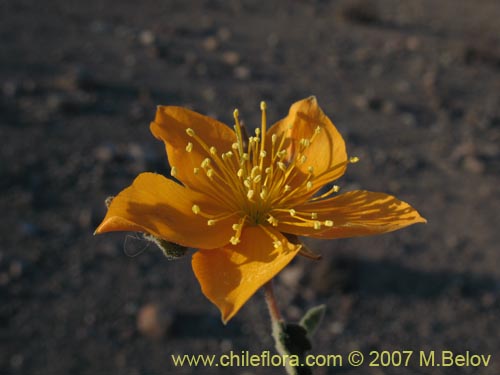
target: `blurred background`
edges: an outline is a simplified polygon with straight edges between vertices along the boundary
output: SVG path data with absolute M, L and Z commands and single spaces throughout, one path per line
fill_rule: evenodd
M 148 131 L 157 104 L 186 106 L 230 124 L 236 106 L 249 128 L 260 123 L 259 101 L 267 100 L 271 123 L 285 116 L 291 103 L 313 94 L 346 139 L 349 154 L 361 157 L 338 183 L 344 191 L 361 188 L 393 194 L 415 206 L 429 223 L 378 237 L 307 243 L 324 257 L 320 262 L 297 258 L 278 278 L 276 291 L 283 313 L 292 321 L 312 306 L 325 302 L 328 310 L 314 347 L 315 354 L 346 353 L 352 350 L 448 350 L 493 355 L 489 368 L 419 368 L 415 360 L 406 368 L 317 368 L 316 374 L 500 374 L 500 262 L 498 221 L 500 208 L 500 5 L 497 0 L 389 0 L 201 1 L 3 0 L 0 4 L 0 350 L 0 374 L 103 374 L 152 375 L 170 373 L 280 374 L 273 368 L 173 368 L 169 354 L 219 354 L 246 349 L 256 353 L 273 347 L 263 295 L 258 292 L 226 327 L 222 325 L 218 311 L 202 294 L 190 268 L 190 254 L 178 261 L 167 261 L 158 250 L 122 233 L 93 237 L 93 232 L 105 213 L 104 199 L 129 185 L 137 174 L 147 170 L 169 175 L 164 148 Z

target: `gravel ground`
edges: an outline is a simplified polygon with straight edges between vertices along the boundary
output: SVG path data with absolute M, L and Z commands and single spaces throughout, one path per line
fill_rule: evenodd
M 277 292 L 284 314 L 294 321 L 307 308 L 324 302 L 328 307 L 326 319 L 315 338 L 314 354 L 380 350 L 448 350 L 493 355 L 489 367 L 420 367 L 415 359 L 406 367 L 317 368 L 315 374 L 500 374 L 500 237 L 497 225 L 500 206 L 500 5 L 498 0 L 332 1 L 145 1 L 4 0 L 0 5 L 0 190 L 0 370 L 0 374 L 124 374 L 128 375 L 185 374 L 282 374 L 274 368 L 173 368 L 170 354 L 218 354 L 246 349 L 254 353 L 273 348 L 263 296 L 259 292 L 226 327 L 221 324 L 217 309 L 204 298 L 190 268 L 190 255 L 174 263 L 125 234 L 91 235 L 105 213 L 104 199 L 126 187 L 140 171 L 170 174 L 163 146 L 148 132 L 157 104 L 183 105 L 230 123 L 233 108 L 238 107 L 248 126 L 260 123 L 259 101 L 267 100 L 271 122 L 284 116 L 292 102 L 313 94 L 344 136 L 350 153 L 361 158 L 339 182 L 344 191 L 360 188 L 391 193 L 415 206 L 429 222 L 379 237 L 307 243 L 324 257 L 320 262 L 297 258 L 277 279 Z

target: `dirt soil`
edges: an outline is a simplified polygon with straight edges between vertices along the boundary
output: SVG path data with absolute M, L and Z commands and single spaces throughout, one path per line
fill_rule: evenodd
M 308 308 L 325 302 L 327 315 L 316 337 L 313 353 L 320 354 L 399 350 L 492 354 L 489 367 L 420 367 L 415 357 L 406 368 L 352 368 L 345 361 L 340 368 L 317 368 L 315 374 L 500 374 L 500 237 L 498 226 L 500 203 L 500 7 L 498 0 L 338 1 L 209 1 L 3 0 L 0 6 L 0 213 L 0 374 L 99 374 L 153 375 L 160 374 L 279 374 L 281 368 L 173 368 L 170 354 L 217 354 L 245 350 L 255 353 L 273 348 L 263 296 L 258 292 L 226 327 L 222 324 L 217 310 L 202 294 L 190 267 L 190 254 L 179 261 L 168 261 L 152 246 L 138 255 L 144 245 L 122 233 L 97 236 L 91 235 L 105 213 L 104 199 L 129 185 L 137 174 L 147 170 L 169 175 L 164 148 L 148 131 L 157 104 L 182 104 L 231 124 L 232 109 L 237 106 L 249 127 L 260 124 L 259 101 L 267 100 L 271 122 L 285 116 L 291 103 L 313 94 L 344 136 L 350 153 L 361 158 L 338 183 L 344 191 L 360 188 L 391 193 L 417 207 L 429 223 L 378 237 L 307 243 L 324 257 L 320 262 L 297 258 L 277 279 L 277 293 L 283 313 L 292 321 Z

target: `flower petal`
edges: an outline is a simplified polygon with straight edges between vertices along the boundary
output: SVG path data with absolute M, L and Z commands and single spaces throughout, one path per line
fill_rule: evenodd
M 240 243 L 235 246 L 230 245 L 219 249 L 209 250 L 201 250 L 193 255 L 192 263 L 194 272 L 206 297 L 218 307 L 221 312 L 223 322 L 227 323 L 256 291 L 284 268 L 295 256 L 301 247 L 288 242 L 284 236 L 269 227 L 265 230 L 260 226 L 248 226 L 243 230 Z M 282 245 L 275 249 L 274 245 L 278 239 Z
M 212 214 L 221 214 L 205 196 L 183 187 L 179 184 L 160 175 L 152 173 L 142 173 L 134 180 L 133 184 L 118 194 L 113 200 L 103 221 L 94 233 L 101 233 L 115 231 L 132 231 L 145 232 L 175 243 L 188 247 L 211 249 L 227 244 L 234 232 L 230 226 L 238 220 L 231 216 L 218 222 L 213 226 L 208 226 L 206 219 L 193 213 L 192 208 L 193 204 L 199 205 L 203 211 Z
M 190 110 L 181 107 L 169 106 L 159 106 L 154 120 L 151 124 L 150 129 L 154 136 L 165 143 L 170 165 L 175 166 L 177 171 L 176 178 L 191 189 L 203 192 L 212 189 L 213 182 L 202 171 L 198 174 L 194 174 L 194 168 L 199 168 L 204 159 L 211 156 L 195 139 L 185 132 L 189 127 L 209 147 L 215 147 L 219 155 L 230 150 L 232 145 L 236 140 L 236 136 L 233 130 L 219 121 Z M 192 143 L 192 149 L 189 153 L 186 149 L 188 143 Z
M 316 97 L 312 96 L 294 103 L 290 108 L 289 114 L 270 128 L 268 140 L 273 136 L 271 135 L 276 134 L 278 139 L 285 135 L 285 147 L 287 147 L 289 160 L 298 156 L 301 139 L 311 139 L 317 128 L 320 127 L 319 133 L 315 135 L 310 145 L 303 150 L 303 155 L 307 158 L 305 163 L 296 165 L 304 175 L 308 175 L 308 168 L 313 166 L 314 176 L 318 176 L 313 181 L 313 187 L 311 190 L 311 195 L 324 184 L 337 179 L 343 175 L 345 171 L 347 163 L 347 157 L 345 143 L 342 137 L 334 125 L 330 120 L 323 112 L 319 106 Z
M 319 230 L 315 229 L 311 226 L 301 226 L 290 224 L 280 223 L 277 229 L 283 232 L 298 235 L 329 239 L 371 235 L 394 231 L 416 223 L 425 223 L 426 221 L 413 207 L 406 203 L 397 199 L 393 196 L 382 193 L 363 191 L 353 191 L 345 193 L 333 198 L 315 202 L 310 202 L 295 208 L 296 212 L 305 213 L 309 219 L 313 213 L 317 213 L 317 220 L 322 224 Z M 328 227 L 323 224 L 327 220 L 333 221 L 333 227 Z M 290 222 L 289 218 L 283 218 L 284 221 Z

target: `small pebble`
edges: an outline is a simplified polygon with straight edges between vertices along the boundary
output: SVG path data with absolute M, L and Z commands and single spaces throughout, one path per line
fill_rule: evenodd
M 140 333 L 147 337 L 155 339 L 159 339 L 163 337 L 173 321 L 171 314 L 161 308 L 156 304 L 151 303 L 144 306 L 139 309 L 137 317 L 137 328 Z
M 150 30 L 145 30 L 141 31 L 138 38 L 140 43 L 145 46 L 149 46 L 153 45 L 156 39 L 155 34 Z
M 12 279 L 17 279 L 21 277 L 23 273 L 24 268 L 22 262 L 18 261 L 13 261 L 10 263 L 9 270 L 9 274 Z
M 234 69 L 234 75 L 237 79 L 244 80 L 248 79 L 249 78 L 251 73 L 250 72 L 249 68 L 248 68 L 244 66 L 239 66 Z
M 222 57 L 224 62 L 229 65 L 233 66 L 237 65 L 240 61 L 240 56 L 237 52 L 233 51 L 226 51 L 228 52 L 224 52 Z
M 484 165 L 477 157 L 470 155 L 469 155 L 464 158 L 463 162 L 463 166 L 465 170 L 476 174 L 481 174 L 484 170 Z
M 204 40 L 202 44 L 204 49 L 209 52 L 211 52 L 217 49 L 218 45 L 218 42 L 216 38 L 212 36 L 209 36 Z

